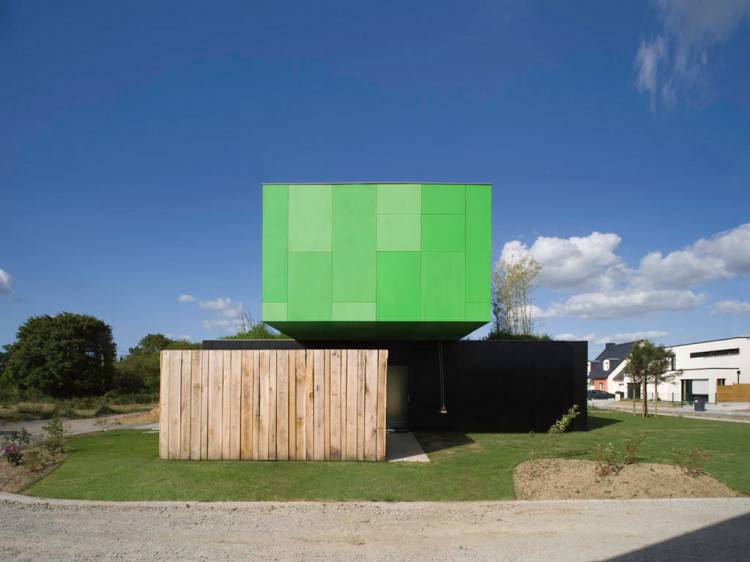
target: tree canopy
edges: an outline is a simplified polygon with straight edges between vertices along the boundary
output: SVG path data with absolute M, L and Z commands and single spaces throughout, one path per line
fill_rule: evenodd
M 116 349 L 113 340 L 111 326 L 92 316 L 64 312 L 55 316 L 45 315 L 32 317 L 20 326 L 5 367 L 7 380 L 11 381 L 22 391 L 34 390 L 56 398 L 104 394 L 110 387 L 113 378 Z

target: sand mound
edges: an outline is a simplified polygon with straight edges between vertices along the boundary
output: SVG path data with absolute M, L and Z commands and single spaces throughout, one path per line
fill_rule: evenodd
M 596 461 L 559 459 L 540 459 L 522 463 L 514 470 L 514 483 L 516 495 L 519 499 L 541 500 L 546 499 L 608 499 L 706 497 L 732 497 L 742 495 L 708 475 L 692 476 L 678 466 L 648 463 L 627 465 L 615 473 L 602 477 L 598 476 Z

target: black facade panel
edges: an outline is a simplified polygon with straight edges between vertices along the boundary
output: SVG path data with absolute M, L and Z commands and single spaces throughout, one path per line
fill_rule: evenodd
M 587 402 L 586 370 L 587 342 L 529 341 L 459 341 L 442 343 L 446 414 L 441 413 L 441 390 L 439 364 L 440 342 L 390 341 L 335 341 L 299 342 L 291 340 L 205 340 L 203 349 L 297 349 L 310 348 L 389 349 L 389 365 L 407 366 L 409 373 L 409 424 L 411 429 L 421 429 L 472 432 L 512 432 L 545 431 L 575 403 L 581 412 L 574 427 L 581 430 L 586 426 Z

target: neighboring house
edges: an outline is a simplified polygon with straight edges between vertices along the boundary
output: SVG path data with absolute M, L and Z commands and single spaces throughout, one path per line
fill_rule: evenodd
M 734 337 L 722 339 L 676 345 L 669 347 L 676 355 L 671 369 L 678 372 L 672 380 L 660 384 L 658 390 L 659 398 L 663 400 L 684 401 L 692 401 L 697 398 L 702 398 L 710 402 L 715 402 L 717 386 L 745 383 L 750 383 L 750 337 Z M 622 391 L 627 398 L 632 398 L 632 385 L 621 371 L 610 380 L 609 392 Z M 648 386 L 648 398 L 653 399 L 653 385 Z M 640 397 L 640 389 L 636 389 L 636 397 Z
M 601 390 L 613 393 L 622 389 L 616 388 L 617 384 L 613 382 L 615 377 L 621 373 L 626 363 L 625 359 L 630 352 L 635 342 L 629 342 L 620 344 L 610 343 L 605 343 L 605 349 L 593 360 L 588 362 L 588 377 L 589 389 Z

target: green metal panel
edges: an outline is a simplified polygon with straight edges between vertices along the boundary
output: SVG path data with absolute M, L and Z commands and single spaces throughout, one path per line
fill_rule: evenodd
M 420 321 L 421 285 L 420 271 L 421 267 L 421 252 L 377 252 L 377 288 L 376 317 L 378 321 Z
M 311 185 L 301 186 L 289 185 L 289 236 L 288 243 L 290 252 L 301 251 L 331 251 L 332 243 L 332 189 L 330 185 Z
M 421 201 L 421 210 L 422 214 L 458 214 L 463 215 L 465 212 L 465 185 L 443 184 L 428 184 L 422 186 Z
M 458 215 L 444 214 L 433 214 L 431 215 L 422 215 L 422 250 L 427 251 L 444 251 L 465 253 L 465 218 L 463 214 Z
M 287 321 L 287 303 L 273 302 L 264 302 L 262 305 L 262 318 L 266 321 Z
M 374 321 L 376 318 L 376 303 L 374 302 L 333 302 L 332 320 L 337 321 Z
M 464 314 L 465 256 L 464 252 L 422 252 L 422 269 L 421 273 L 422 297 L 422 321 L 464 321 Z
M 380 214 L 421 214 L 421 184 L 381 184 L 378 186 L 377 205 L 377 212 Z
M 335 185 L 333 191 L 333 300 L 340 302 L 375 302 L 377 229 L 376 213 L 377 197 L 377 188 L 373 185 Z
M 287 302 L 287 263 L 288 259 L 287 240 L 288 205 L 288 185 L 266 185 L 262 192 L 264 217 L 262 231 L 262 253 L 263 257 L 262 280 L 262 302 Z
M 421 248 L 421 239 L 420 214 L 379 214 L 377 217 L 377 251 L 419 251 Z
M 301 339 L 331 338 L 362 339 L 385 338 L 422 339 L 458 339 L 489 321 L 491 236 L 490 185 L 412 184 L 364 184 L 267 184 L 263 190 L 263 279 L 262 306 L 263 320 L 291 336 Z
M 331 252 L 289 252 L 289 273 L 288 288 L 289 296 L 287 320 L 331 320 L 332 314 L 331 281 L 332 274 L 331 257 Z
M 466 186 L 466 302 L 490 302 L 490 287 L 489 283 L 491 268 L 491 190 L 489 185 Z M 489 321 L 489 307 L 486 319 Z

